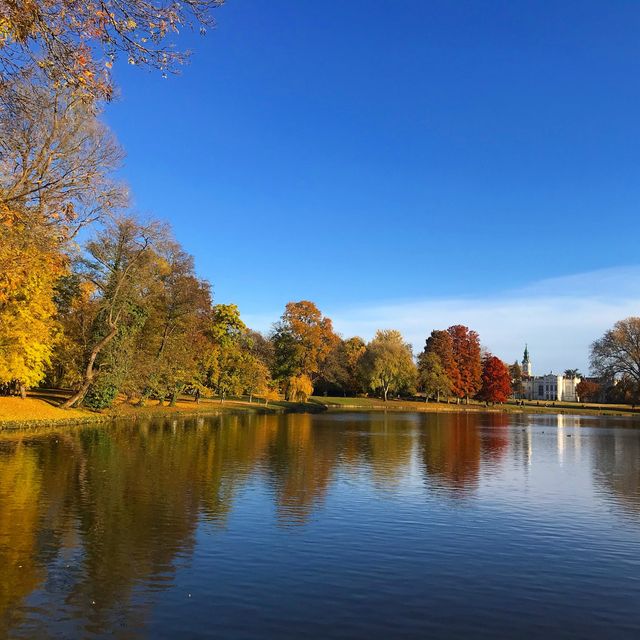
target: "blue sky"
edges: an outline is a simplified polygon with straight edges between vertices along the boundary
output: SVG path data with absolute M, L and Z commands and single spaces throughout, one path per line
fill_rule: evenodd
M 203 37 L 185 32 L 178 41 L 194 53 L 180 77 L 163 78 L 119 63 L 116 74 L 122 97 L 107 109 L 106 118 L 128 153 L 123 175 L 131 186 L 135 210 L 171 221 L 178 238 L 195 257 L 199 273 L 213 282 L 216 301 L 238 303 L 246 318 L 265 330 L 289 300 L 310 299 L 335 318 L 338 330 L 370 337 L 374 327 L 401 327 L 418 348 L 429 331 L 443 322 L 475 324 L 488 346 L 504 359 L 513 360 L 527 340 L 538 355 L 539 371 L 586 365 L 586 348 L 620 313 L 640 315 L 640 297 L 635 286 L 638 265 L 640 137 L 640 5 L 635 2 L 430 2 L 426 0 L 303 2 L 296 0 L 232 0 L 215 12 L 218 27 Z M 545 300 L 543 328 L 531 322 Z M 507 314 L 480 312 L 493 303 Z

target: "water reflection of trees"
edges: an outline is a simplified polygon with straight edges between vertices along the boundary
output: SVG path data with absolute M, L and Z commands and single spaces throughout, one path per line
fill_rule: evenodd
M 172 584 L 177 567 L 191 556 L 199 522 L 204 521 L 217 528 L 224 528 L 240 492 L 252 482 L 270 492 L 278 525 L 301 525 L 321 505 L 336 479 L 364 478 L 378 489 L 394 491 L 410 475 L 421 475 L 427 489 L 455 500 L 476 490 L 482 474 L 494 473 L 509 450 L 511 461 L 527 455 L 533 443 L 526 429 L 508 429 L 513 419 L 501 414 L 440 414 L 425 416 L 349 416 L 269 415 L 229 416 L 180 422 L 169 420 L 37 434 L 2 436 L 0 447 L 0 635 L 19 635 L 21 605 L 34 601 L 68 607 L 85 617 L 86 630 L 100 633 L 117 625 L 130 630 L 144 624 L 144 606 L 130 607 L 138 589 L 162 589 Z M 640 475 L 640 443 L 636 437 L 620 442 L 611 436 L 598 438 L 592 449 L 597 482 L 629 508 L 639 511 Z M 20 634 L 28 636 L 46 635 L 46 630 L 29 628 Z
M 115 626 L 131 629 L 143 623 L 144 609 L 128 607 L 138 586 L 161 588 L 171 584 L 177 563 L 191 554 L 199 519 L 224 527 L 237 494 L 251 478 L 264 477 L 272 492 L 278 523 L 286 525 L 304 523 L 323 500 L 339 466 L 346 471 L 368 469 L 377 486 L 396 485 L 410 465 L 413 438 L 410 426 L 387 417 L 335 427 L 335 421 L 303 415 L 285 416 L 225 416 L 183 422 L 164 420 L 37 434 L 3 436 L 0 452 L 0 564 L 3 568 L 0 596 L 0 635 L 21 625 L 19 605 L 33 593 L 41 604 L 51 597 L 85 616 L 85 631 L 99 632 Z M 29 628 L 22 635 L 46 634 L 44 629 Z
M 38 466 L 37 453 L 19 441 L 2 448 L 0 460 L 0 564 L 2 575 L 0 582 L 0 636 L 8 637 L 8 625 L 20 620 L 19 616 L 14 615 L 9 619 L 9 613 L 44 579 L 44 571 L 36 562 L 39 513 L 38 498 L 42 490 L 41 476 Z M 1 621 L 6 620 L 5 626 Z
M 425 479 L 434 490 L 443 491 L 452 495 L 465 495 L 477 486 L 480 469 L 481 453 L 481 444 L 476 415 L 466 413 L 436 414 L 430 424 L 422 433 L 422 458 L 425 470 Z

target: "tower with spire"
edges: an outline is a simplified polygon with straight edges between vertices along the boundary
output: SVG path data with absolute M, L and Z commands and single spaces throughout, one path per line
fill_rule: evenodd
M 523 376 L 532 377 L 532 366 L 530 361 L 528 349 L 528 345 L 526 343 L 522 363 L 522 372 Z

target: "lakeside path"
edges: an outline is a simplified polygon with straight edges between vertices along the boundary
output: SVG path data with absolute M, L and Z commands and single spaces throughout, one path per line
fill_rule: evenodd
M 522 406 L 514 404 L 487 406 L 482 403 L 472 401 L 468 404 L 396 400 L 384 401 L 372 398 L 313 397 L 306 403 L 296 403 L 277 401 L 265 405 L 262 399 L 247 400 L 233 399 L 221 403 L 218 399 L 203 399 L 199 404 L 188 398 L 181 398 L 174 407 L 153 402 L 143 407 L 122 403 L 107 411 L 95 412 L 82 409 L 63 410 L 57 406 L 65 396 L 62 392 L 51 390 L 31 392 L 25 400 L 15 397 L 0 397 L 0 430 L 19 429 L 42 426 L 56 426 L 106 422 L 118 419 L 133 419 L 174 416 L 183 417 L 229 413 L 267 413 L 377 411 L 402 412 L 475 412 L 584 415 L 591 416 L 626 416 L 640 418 L 640 410 L 623 405 L 563 404 L 547 405 L 530 402 Z

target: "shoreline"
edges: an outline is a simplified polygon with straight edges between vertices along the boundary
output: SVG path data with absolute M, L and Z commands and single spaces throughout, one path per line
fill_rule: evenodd
M 123 403 L 111 409 L 101 412 L 84 409 L 61 409 L 52 402 L 60 398 L 59 393 L 38 393 L 24 399 L 13 397 L 0 397 L 0 431 L 9 431 L 50 426 L 75 426 L 104 423 L 125 420 L 169 417 L 173 416 L 182 418 L 231 414 L 274 414 L 308 412 L 320 412 L 326 410 L 317 404 L 308 406 L 295 403 L 276 401 L 271 402 L 267 405 L 260 401 L 249 402 L 230 400 L 221 403 L 216 399 L 204 399 L 199 403 L 181 400 L 174 406 L 151 404 L 141 407 Z
M 84 409 L 63 410 L 54 404 L 60 399 L 60 392 L 36 392 L 25 400 L 13 397 L 0 399 L 0 431 L 9 431 L 42 427 L 76 426 L 126 420 L 170 417 L 183 418 L 229 414 L 260 414 L 377 412 L 404 413 L 464 413 L 523 414 L 627 417 L 640 419 L 640 410 L 616 406 L 609 409 L 598 406 L 541 406 L 532 404 L 520 405 L 510 404 L 487 406 L 479 403 L 463 404 L 391 400 L 387 402 L 371 398 L 335 398 L 313 397 L 306 403 L 297 403 L 274 401 L 266 405 L 258 400 L 251 402 L 234 399 L 221 403 L 216 399 L 204 399 L 197 404 L 191 400 L 180 400 L 175 407 L 157 404 L 140 407 L 124 403 L 104 412 L 94 412 Z

